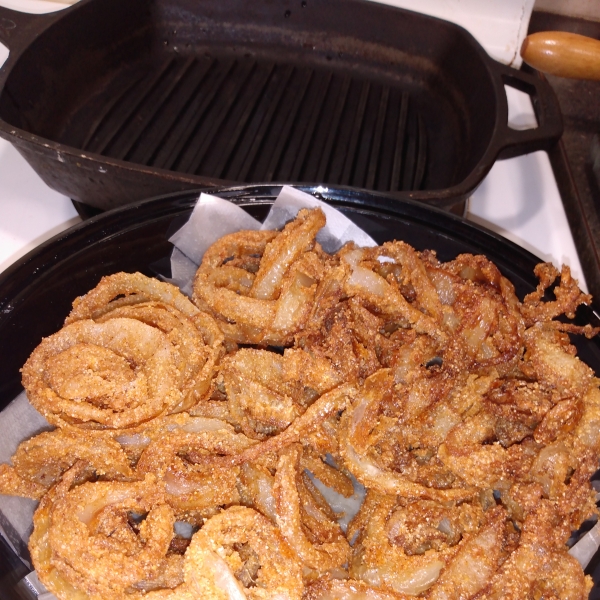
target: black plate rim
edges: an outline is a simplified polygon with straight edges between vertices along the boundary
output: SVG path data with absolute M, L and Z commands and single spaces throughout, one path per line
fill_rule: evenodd
M 251 184 L 218 188 L 199 188 L 195 190 L 165 194 L 119 207 L 92 217 L 63 231 L 43 242 L 8 266 L 0 275 L 0 322 L 10 304 L 11 291 L 44 268 L 64 259 L 61 247 L 76 241 L 92 243 L 113 234 L 121 233 L 127 227 L 136 227 L 140 222 L 174 213 L 177 209 L 184 211 L 192 208 L 201 192 L 225 198 L 237 204 L 271 202 L 281 188 L 282 184 Z M 512 263 L 516 260 L 521 264 L 523 269 L 531 268 L 543 260 L 529 251 L 485 227 L 433 206 L 417 201 L 390 198 L 384 194 L 342 188 L 307 185 L 290 185 L 338 207 L 359 210 L 397 217 L 407 217 L 440 234 L 468 240 L 490 254 L 510 253 Z

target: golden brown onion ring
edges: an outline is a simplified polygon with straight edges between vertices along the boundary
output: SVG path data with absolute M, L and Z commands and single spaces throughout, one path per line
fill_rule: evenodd
M 211 313 L 215 318 L 227 341 L 238 343 L 283 346 L 291 344 L 294 336 L 306 323 L 313 305 L 316 286 L 321 270 L 321 266 L 315 254 L 307 253 L 293 265 L 284 279 L 279 297 L 275 300 L 261 300 L 242 295 L 229 289 L 216 287 L 212 279 L 201 273 L 197 274 L 194 285 L 194 300 L 197 305 Z
M 51 552 L 51 564 L 73 587 L 88 594 L 90 598 L 118 598 L 130 587 L 143 580 L 151 579 L 161 568 L 165 560 L 173 534 L 174 517 L 172 509 L 165 503 L 164 493 L 156 484 L 153 476 L 148 476 L 145 480 L 131 483 L 115 482 L 87 482 L 57 497 L 51 508 L 47 542 Z M 130 513 L 146 516 L 139 526 L 138 534 L 130 525 Z
M 172 346 L 164 332 L 135 319 L 115 318 L 103 323 L 86 320 L 74 322 L 42 341 L 29 358 L 22 370 L 22 380 L 30 401 L 52 424 L 94 428 L 107 428 L 120 429 L 138 425 L 174 409 L 182 400 L 183 393 L 178 387 L 179 374 Z
M 571 346 L 568 336 L 540 322 L 525 332 L 525 361 L 521 367 L 522 370 L 526 370 L 526 374 L 551 389 L 555 389 L 561 398 L 574 396 L 581 397 L 588 391 L 594 377 L 593 371 L 575 355 L 575 349 Z
M 87 465 L 83 461 L 79 461 L 70 470 L 66 471 L 61 480 L 43 496 L 33 518 L 33 529 L 29 541 L 29 550 L 38 576 L 48 590 L 54 594 L 61 600 L 89 600 L 89 595 L 73 585 L 63 571 L 57 567 L 53 560 L 53 551 L 50 545 L 49 534 L 52 524 L 52 515 L 56 503 L 64 498 L 69 491 L 77 482 L 87 469 Z
M 468 484 L 482 488 L 493 488 L 501 481 L 510 479 L 521 480 L 528 472 L 534 460 L 536 448 L 529 443 L 513 444 L 507 448 L 498 443 L 488 443 L 490 439 L 494 440 L 496 421 L 490 412 L 482 411 L 474 416 L 466 417 L 450 431 L 445 440 L 438 448 L 437 456 L 446 467 Z
M 299 211 L 295 219 L 286 225 L 282 232 L 278 235 L 266 246 L 262 256 L 259 269 L 257 273 L 250 293 L 252 297 L 267 300 L 275 299 L 279 295 L 279 291 L 286 273 L 294 262 L 299 259 L 302 254 L 312 249 L 314 245 L 317 232 L 325 225 L 326 219 L 322 210 L 318 208 L 310 210 L 303 209 Z
M 379 268 L 383 271 L 382 276 L 387 271 L 394 279 L 412 287 L 415 294 L 415 306 L 424 313 L 431 316 L 439 323 L 443 323 L 445 309 L 434 284 L 429 277 L 429 271 L 426 264 L 415 249 L 403 241 L 394 241 L 385 243 L 372 251 L 372 259 L 392 259 L 392 265 L 400 267 L 400 271 L 390 269 L 390 262 L 383 262 Z
M 303 468 L 309 471 L 326 486 L 347 498 L 351 497 L 354 493 L 354 485 L 350 477 L 345 473 L 326 462 L 325 457 L 321 458 L 312 446 L 304 444 L 303 450 L 301 458 L 301 464 Z
M 432 600 L 459 600 L 463 598 L 471 598 L 486 588 L 491 578 L 497 570 L 499 564 L 503 558 L 507 517 L 506 511 L 501 506 L 490 510 L 483 525 L 477 532 L 465 538 L 460 545 L 457 552 L 449 561 L 428 597 Z
M 490 600 L 500 597 L 507 600 L 515 600 L 551 597 L 560 600 L 586 600 L 593 584 L 591 577 L 584 574 L 578 562 L 568 554 L 564 541 L 569 535 L 569 524 L 555 513 L 553 504 L 547 501 L 542 501 L 535 511 L 529 515 L 523 524 L 520 539 L 517 547 L 509 556 L 492 578 L 482 598 Z
M 249 462 L 245 462 L 241 467 L 240 472 L 240 488 L 241 504 L 253 508 L 269 518 L 275 523 L 276 517 L 275 499 L 273 493 L 274 477 L 269 470 L 261 465 Z
M 229 413 L 244 433 L 254 439 L 264 439 L 285 429 L 303 412 L 304 407 L 296 401 L 293 386 L 282 381 L 283 358 L 272 352 L 250 349 L 240 349 L 231 359 L 226 361 L 221 370 L 228 401 Z
M 223 336 L 214 319 L 207 314 L 200 312 L 190 318 L 171 306 L 155 302 L 149 302 L 116 308 L 96 319 L 100 323 L 106 322 L 110 319 L 121 317 L 135 319 L 158 329 L 166 335 L 172 347 L 175 363 L 179 374 L 178 386 L 182 393 L 182 401 L 170 412 L 179 412 L 187 410 L 208 396 L 211 390 L 216 365 L 224 353 Z
M 96 319 L 107 312 L 119 307 L 151 301 L 158 302 L 171 306 L 190 318 L 195 316 L 199 311 L 190 300 L 186 298 L 176 286 L 146 276 L 140 273 L 129 273 L 121 272 L 109 276 L 103 277 L 97 286 L 85 295 L 77 298 L 73 303 L 73 308 L 65 321 L 65 325 L 82 319 Z
M 180 513 L 202 510 L 212 507 L 235 504 L 239 502 L 239 494 L 237 488 L 239 468 L 222 468 L 212 465 L 195 464 L 195 460 L 201 460 L 204 456 L 237 454 L 255 443 L 241 434 L 235 434 L 229 424 L 221 423 L 219 428 L 214 419 L 191 418 L 182 428 L 169 431 L 154 441 L 144 450 L 136 467 L 138 474 L 153 473 L 164 483 L 168 503 Z
M 340 452 L 344 460 L 345 467 L 364 485 L 381 493 L 399 495 L 408 498 L 422 498 L 443 501 L 467 500 L 478 492 L 475 488 L 463 485 L 446 489 L 440 489 L 415 482 L 399 473 L 378 464 L 376 454 L 370 451 L 370 434 L 378 418 L 378 405 L 391 385 L 392 375 L 389 369 L 382 369 L 367 379 L 357 398 L 341 417 L 340 424 Z
M 236 455 L 215 457 L 206 457 L 205 463 L 220 466 L 228 466 L 239 465 L 245 462 L 257 460 L 268 453 L 277 452 L 289 445 L 300 441 L 302 435 L 309 433 L 330 416 L 344 410 L 349 398 L 356 392 L 353 385 L 346 384 L 338 387 L 324 394 L 311 405 L 282 432 L 252 446 Z
M 533 269 L 539 281 L 536 291 L 526 295 L 520 308 L 522 314 L 526 320 L 527 326 L 543 321 L 547 322 L 562 314 L 570 318 L 574 318 L 577 307 L 582 304 L 589 305 L 592 300 L 591 296 L 582 292 L 579 288 L 577 281 L 573 278 L 569 267 L 564 264 L 560 272 L 550 263 L 540 263 Z M 546 291 L 555 281 L 560 276 L 559 283 L 553 290 L 556 301 L 542 301 Z M 587 333 L 593 335 L 598 334 L 598 328 L 595 328 Z
M 79 460 L 84 460 L 94 469 L 98 476 L 104 479 L 130 479 L 134 478 L 127 456 L 119 444 L 106 435 L 83 434 L 75 431 L 58 429 L 50 432 L 44 432 L 20 444 L 12 458 L 13 467 L 4 464 L 0 465 L 0 493 L 24 496 L 39 499 L 51 486 L 55 484 L 62 474 L 70 468 Z
M 216 366 L 224 352 L 223 336 L 214 320 L 206 313 L 200 313 L 188 319 L 181 313 L 166 305 L 162 306 L 155 303 L 146 303 L 130 307 L 116 309 L 103 317 L 104 320 L 121 316 L 138 319 L 157 328 L 166 334 L 173 348 L 179 375 L 178 385 L 182 392 L 183 399 L 173 412 L 179 412 L 187 410 L 208 396 L 211 390 Z
M 312 308 L 317 281 L 322 274 L 321 256 L 311 252 L 316 234 L 325 222 L 323 212 L 317 209 L 311 211 L 304 210 L 278 234 L 267 236 L 262 232 L 241 232 L 227 236 L 218 242 L 214 248 L 209 248 L 196 274 L 193 299 L 195 304 L 215 316 L 226 338 L 238 343 L 289 345 L 308 317 Z M 258 271 L 250 277 L 252 284 L 248 289 L 248 282 L 242 282 L 242 275 L 239 271 L 240 255 L 252 253 L 252 249 L 262 254 Z M 224 268 L 227 272 L 223 278 L 215 272 Z
M 396 505 L 396 497 L 370 492 L 363 508 L 356 518 L 356 522 L 350 529 L 356 530 L 356 523 L 360 523 L 363 527 L 353 546 L 353 553 L 349 570 L 350 577 L 361 580 L 375 588 L 415 596 L 427 591 L 436 583 L 445 565 L 445 556 L 452 548 L 443 552 L 432 551 L 420 553 L 407 554 L 402 547 L 392 543 L 386 532 L 386 524 Z
M 198 270 L 203 274 L 210 275 L 218 268 L 235 263 L 236 267 L 251 273 L 257 269 L 257 262 L 256 257 L 262 256 L 268 243 L 278 236 L 278 231 L 262 230 L 256 231 L 244 230 L 226 235 L 219 239 L 206 250 Z
M 281 432 L 297 418 L 315 398 L 335 387 L 340 382 L 328 361 L 316 359 L 302 349 L 286 349 L 283 356 L 272 352 L 257 349 L 243 348 L 225 358 L 220 368 L 220 372 L 227 395 L 229 413 L 236 424 L 247 435 L 255 439 L 264 439 L 270 435 Z
M 426 593 L 426 597 L 438 600 L 445 598 L 470 598 L 483 589 L 506 555 L 507 511 L 501 507 L 484 508 L 478 502 L 455 505 L 424 500 L 410 501 L 387 495 L 381 495 L 371 491 L 349 530 L 358 537 L 354 544 L 350 572 L 351 577 L 358 578 L 378 589 L 413 595 Z
M 301 567 L 277 528 L 269 519 L 249 508 L 237 506 L 228 509 L 208 520 L 199 532 L 195 534 L 186 553 L 185 564 L 185 586 L 194 597 L 207 598 L 224 598 L 232 600 L 273 600 L 278 599 L 301 600 L 303 589 Z M 244 585 L 243 580 L 254 585 Z
M 483 372 L 493 366 L 504 374 L 511 372 L 522 353 L 524 324 L 519 308 L 520 304 L 512 284 L 502 275 L 497 267 L 484 256 L 464 254 L 449 262 L 430 264 L 427 268 L 428 276 L 433 283 L 444 306 L 442 324 L 450 336 L 443 357 L 446 367 L 459 372 L 467 370 Z
M 185 412 L 177 413 L 159 417 L 136 427 L 107 432 L 121 447 L 127 456 L 131 465 L 137 464 L 142 453 L 151 443 L 172 430 L 180 429 L 186 425 L 190 419 L 190 415 Z
M 312 543 L 307 537 L 303 529 L 300 498 L 297 483 L 298 472 L 301 453 L 301 447 L 293 444 L 282 453 L 278 464 L 273 487 L 273 494 L 275 501 L 275 509 L 277 523 L 284 537 L 303 563 L 310 568 L 320 571 L 326 571 L 341 567 L 346 563 L 350 554 L 350 546 L 337 525 L 328 521 L 328 517 L 317 507 L 313 505 L 312 515 L 319 523 L 327 520 L 329 539 L 320 543 Z
M 373 263 L 379 264 L 377 260 L 379 256 L 385 256 L 384 247 L 368 248 L 353 248 L 349 246 L 339 253 L 343 262 L 350 266 L 350 273 L 343 285 L 347 296 L 361 298 L 366 305 L 374 307 L 380 314 L 399 319 L 405 319 L 417 332 L 430 335 L 435 339 L 441 342 L 447 337 L 435 317 L 429 315 L 410 304 L 399 290 L 398 286 L 392 283 L 373 269 Z
M 179 386 L 183 393 L 182 402 L 174 411 L 186 410 L 210 392 L 214 367 L 224 352 L 223 336 L 213 318 L 202 312 L 174 286 L 137 273 L 132 274 L 122 272 L 103 278 L 94 289 L 74 301 L 72 310 L 64 324 L 69 324 L 79 320 L 92 319 L 98 322 L 105 322 L 109 319 L 124 317 L 139 320 L 158 329 L 166 334 L 173 348 L 177 367 L 179 371 Z

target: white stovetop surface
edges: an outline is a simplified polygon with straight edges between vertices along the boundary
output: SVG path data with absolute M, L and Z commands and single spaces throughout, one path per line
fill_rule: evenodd
M 558 266 L 564 263 L 570 266 L 581 286 L 585 287 L 582 271 L 547 154 L 542 151 L 496 163 L 480 187 L 470 200 L 467 217 L 524 247 L 542 259 L 553 262 Z M 70 199 L 48 188 L 8 141 L 0 140 L 0 272 L 29 251 L 47 239 L 80 221 Z M 508 94 L 510 111 L 509 122 L 518 128 L 525 128 L 535 122 L 528 97 L 511 89 Z M 2 5 L 32 12 L 46 12 L 48 5 L 62 7 L 62 3 L 39 0 L 0 0 Z M 9 53 L 0 43 L 0 65 Z

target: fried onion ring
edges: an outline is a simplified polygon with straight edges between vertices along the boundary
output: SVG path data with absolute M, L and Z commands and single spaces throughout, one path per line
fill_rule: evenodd
M 303 589 L 301 567 L 276 527 L 269 519 L 249 508 L 237 506 L 228 509 L 208 520 L 199 532 L 195 534 L 186 553 L 185 568 L 185 581 L 188 588 L 197 597 L 237 600 L 278 599 L 301 600 Z M 253 557 L 257 565 L 244 575 L 244 569 L 248 567 L 249 557 Z M 242 583 L 242 578 L 249 584 Z
M 118 597 L 137 582 L 151 578 L 161 567 L 173 536 L 174 514 L 165 501 L 164 492 L 156 486 L 153 476 L 149 476 L 143 481 L 130 483 L 114 482 L 88 482 L 74 488 L 56 500 L 51 512 L 48 542 L 52 552 L 51 562 L 75 588 L 85 592 L 92 598 L 105 598 Z M 145 515 L 137 535 L 130 526 L 128 515 L 132 512 Z
M 74 299 L 72 310 L 65 321 L 65 325 L 84 319 L 96 319 L 116 308 L 152 301 L 162 303 L 173 307 L 188 317 L 194 317 L 200 310 L 175 286 L 144 275 L 140 273 L 129 273 L 121 272 L 109 276 L 103 277 L 97 286 L 85 295 Z
M 136 319 L 116 318 L 102 323 L 86 320 L 74 322 L 42 341 L 29 358 L 22 370 L 23 383 L 32 404 L 54 425 L 73 425 L 77 427 L 122 429 L 135 426 L 174 409 L 181 403 L 183 393 L 178 387 L 179 373 L 171 344 L 163 332 Z
M 181 404 L 175 408 L 174 412 L 188 409 L 210 393 L 215 366 L 224 352 L 223 336 L 214 320 L 209 315 L 198 310 L 176 287 L 145 276 L 140 273 L 118 273 L 103 278 L 97 286 L 85 295 L 76 299 L 71 312 L 65 321 L 65 325 L 89 318 L 101 324 L 113 318 L 128 318 L 138 320 L 157 329 L 166 335 L 172 347 L 175 361 L 179 374 L 178 386 L 182 392 Z
M 328 517 L 314 505 L 310 515 L 319 523 L 327 523 L 327 536 L 317 543 L 313 543 L 307 538 L 302 526 L 301 505 L 297 482 L 301 451 L 301 447 L 293 444 L 282 453 L 278 464 L 273 487 L 276 521 L 284 537 L 305 565 L 319 571 L 326 571 L 341 567 L 347 562 L 350 552 L 350 547 L 338 525 L 328 521 Z M 310 504 L 304 503 L 305 510 Z
M 236 455 L 206 458 L 206 464 L 213 464 L 219 466 L 229 466 L 238 465 L 248 461 L 255 461 L 265 454 L 278 451 L 300 440 L 301 436 L 308 433 L 330 416 L 345 409 L 349 398 L 356 392 L 353 385 L 346 384 L 339 386 L 324 394 L 308 407 L 305 412 L 294 420 L 284 431 L 250 447 Z
M 66 496 L 70 489 L 77 484 L 78 480 L 87 469 L 85 462 L 79 461 L 70 469 L 66 471 L 60 481 L 43 496 L 33 518 L 33 530 L 29 540 L 29 550 L 38 576 L 48 590 L 61 599 L 78 600 L 89 600 L 89 595 L 72 584 L 65 573 L 54 563 L 53 552 L 49 539 L 49 535 L 52 524 L 52 517 L 55 504 Z
M 192 417 L 181 428 L 173 429 L 148 445 L 142 454 L 135 470 L 140 474 L 153 473 L 164 483 L 168 502 L 179 514 L 238 503 L 239 497 L 237 486 L 239 468 L 222 468 L 194 463 L 200 457 L 216 454 L 237 454 L 256 443 L 241 434 L 235 434 L 232 427 L 226 423 L 211 419 Z
M 256 439 L 262 439 L 284 430 L 319 396 L 335 387 L 340 382 L 328 361 L 315 359 L 301 349 L 286 349 L 283 356 L 272 352 L 256 349 L 242 348 L 233 355 L 226 357 L 220 367 L 220 371 L 228 401 L 229 413 L 236 424 L 247 436 Z
M 116 308 L 96 319 L 100 323 L 106 322 L 110 319 L 124 317 L 138 320 L 162 331 L 167 337 L 174 351 L 174 357 L 179 376 L 177 384 L 182 393 L 182 401 L 171 412 L 180 412 L 189 409 L 209 395 L 213 381 L 216 366 L 224 351 L 223 336 L 214 320 L 205 313 L 199 313 L 189 318 L 171 306 L 154 303 L 142 303 L 131 306 Z
M 308 318 L 313 305 L 316 282 L 321 276 L 321 257 L 312 252 L 317 231 L 325 224 L 325 218 L 320 208 L 310 211 L 304 210 L 278 234 L 268 236 L 261 232 L 242 232 L 228 236 L 217 242 L 217 247 L 208 250 L 196 274 L 193 298 L 195 304 L 213 315 L 227 338 L 238 343 L 259 343 L 277 345 L 289 345 L 294 335 Z M 242 250 L 242 254 L 249 254 L 262 248 L 262 256 L 256 275 L 248 278 L 249 287 L 238 283 L 243 280 L 238 268 L 240 247 L 245 244 L 244 237 L 252 250 Z M 228 274 L 224 277 L 214 273 L 226 268 Z M 232 287 L 231 278 L 237 282 Z M 229 265 L 233 261 L 237 261 L 235 266 Z M 225 283 L 225 287 L 219 287 L 219 283 Z
M 440 488 L 420 483 L 378 464 L 377 454 L 368 452 L 370 444 L 373 435 L 373 429 L 378 420 L 380 402 L 390 390 L 393 381 L 389 369 L 382 369 L 367 379 L 358 396 L 358 400 L 342 415 L 340 423 L 340 436 L 341 442 L 340 451 L 344 459 L 346 468 L 364 485 L 382 493 L 397 494 L 407 498 L 423 498 L 441 501 L 468 499 L 478 492 L 475 488 L 461 483 L 451 488 L 446 485 Z
M 79 460 L 84 460 L 93 468 L 99 477 L 109 480 L 120 479 L 133 479 L 134 475 L 126 455 L 118 443 L 106 435 L 82 435 L 75 431 L 58 429 L 50 432 L 44 432 L 20 444 L 12 459 L 13 467 L 4 464 L 0 465 L 0 493 L 23 496 L 39 499 L 57 482 L 61 475 L 74 465 Z
M 593 584 L 590 575 L 585 575 L 576 560 L 568 554 L 564 541 L 568 528 L 556 514 L 548 501 L 542 501 L 535 511 L 525 520 L 518 545 L 491 580 L 482 598 L 490 600 L 500 597 L 507 600 L 517 600 L 528 598 L 554 597 L 563 600 L 586 600 Z

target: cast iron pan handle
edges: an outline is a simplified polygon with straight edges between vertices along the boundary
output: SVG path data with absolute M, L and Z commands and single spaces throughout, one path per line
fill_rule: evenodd
M 25 46 L 29 44 L 30 40 L 46 26 L 50 22 L 56 18 L 56 13 L 34 14 L 16 11 L 0 6 L 0 42 L 8 47 L 9 51 L 18 50 L 17 46 Z M 59 13 L 63 11 L 56 11 Z
M 542 74 L 531 74 L 497 63 L 496 67 L 504 84 L 517 89 L 528 94 L 531 98 L 538 125 L 537 129 L 517 130 L 510 128 L 507 123 L 500 123 L 498 140 L 499 146 L 499 152 L 498 157 L 502 159 L 518 156 L 540 150 L 547 150 L 561 137 L 563 130 L 562 116 L 558 100 L 552 88 Z

